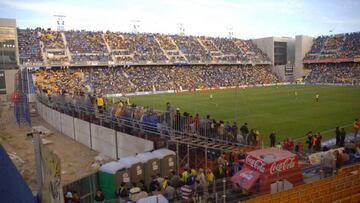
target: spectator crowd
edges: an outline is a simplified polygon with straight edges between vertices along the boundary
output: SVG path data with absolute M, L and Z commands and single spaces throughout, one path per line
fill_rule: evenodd
M 305 68 L 311 71 L 310 72 L 307 76 L 306 75 L 305 82 L 310 83 L 340 83 L 355 84 L 359 84 L 360 82 L 360 63 L 316 63 L 314 64 L 307 64 L 306 63 Z
M 307 54 L 304 59 L 323 59 L 328 58 L 332 59 L 337 58 L 351 58 L 357 55 L 360 55 L 360 32 L 354 32 L 352 33 L 340 34 L 336 35 L 324 36 L 320 36 L 314 39 L 311 49 Z
M 63 50 L 69 49 L 71 57 L 71 63 L 76 64 L 85 64 L 89 62 L 109 63 L 111 61 L 115 63 L 158 63 L 162 64 L 167 63 L 207 63 L 228 62 L 237 63 L 241 62 L 246 63 L 260 63 L 269 62 L 269 58 L 259 49 L 255 45 L 251 40 L 246 40 L 235 39 L 188 36 L 178 35 L 171 35 L 144 33 L 131 33 L 107 32 L 76 30 L 61 32 L 41 29 L 39 28 L 34 30 L 30 29 L 18 29 L 19 45 L 23 62 L 42 62 L 42 53 L 52 49 Z M 68 62 L 68 58 L 64 57 L 48 57 L 47 62 L 55 62 L 59 63 L 64 62 Z M 39 46 L 43 43 L 43 49 Z
M 37 80 L 37 84 L 42 88 L 49 88 L 56 92 L 60 92 L 61 89 L 74 93 L 79 91 L 86 92 L 90 91 L 104 94 L 113 93 L 121 93 L 123 94 L 135 92 L 159 90 L 192 90 L 196 88 L 206 88 L 264 84 L 269 84 L 279 82 L 279 80 L 271 71 L 269 66 L 263 65 L 252 66 L 248 65 L 210 65 L 208 66 L 134 66 L 118 67 L 96 68 L 79 68 L 52 70 L 40 70 L 36 72 Z M 71 77 L 74 73 L 78 77 Z

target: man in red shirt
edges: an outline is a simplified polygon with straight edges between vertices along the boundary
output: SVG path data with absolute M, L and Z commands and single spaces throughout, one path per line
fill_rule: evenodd
M 354 138 L 356 141 L 356 137 L 358 133 L 360 125 L 359 122 L 358 118 L 356 118 L 354 122 Z

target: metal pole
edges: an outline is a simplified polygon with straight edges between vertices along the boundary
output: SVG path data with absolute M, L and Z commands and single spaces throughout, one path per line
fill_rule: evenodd
M 33 134 L 33 140 L 35 157 L 36 165 L 37 186 L 37 190 L 39 198 L 40 200 L 42 196 L 43 178 L 42 173 L 42 169 L 41 150 L 41 139 L 39 133 L 34 131 Z
M 176 142 L 176 156 L 177 170 L 177 171 L 178 176 L 180 172 L 179 171 L 179 144 L 180 143 Z
M 189 154 L 190 146 L 191 145 L 187 144 L 187 167 L 190 167 L 189 163 L 190 159 L 189 161 Z
M 205 148 L 205 165 L 204 169 L 205 167 L 205 171 L 207 171 L 208 162 L 207 161 L 207 150 L 208 152 L 206 145 Z
M 226 203 L 226 178 L 224 178 L 222 182 L 223 182 L 223 203 Z

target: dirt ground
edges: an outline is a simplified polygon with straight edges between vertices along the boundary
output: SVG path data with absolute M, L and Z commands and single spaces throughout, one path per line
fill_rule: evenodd
M 26 134 L 31 132 L 31 128 L 28 124 L 23 124 L 20 126 L 15 122 L 14 109 L 10 105 L 10 103 L 0 103 L 0 144 L 2 144 L 8 153 L 25 180 L 28 184 L 32 191 L 36 191 L 36 178 L 35 163 L 34 150 L 31 138 L 27 138 Z M 81 144 L 57 131 L 43 120 L 37 115 L 31 117 L 32 122 L 32 126 L 42 125 L 53 133 L 52 134 L 44 138 L 52 142 L 52 143 L 46 145 L 52 150 L 61 158 L 62 186 L 72 182 L 73 182 L 97 171 L 98 167 L 95 163 L 95 157 L 100 154 Z

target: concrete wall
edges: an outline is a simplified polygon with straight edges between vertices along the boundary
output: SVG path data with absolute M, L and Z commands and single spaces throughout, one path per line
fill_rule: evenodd
M 76 118 L 74 118 L 74 122 L 75 132 L 76 141 L 77 141 L 85 145 L 90 148 L 92 148 L 91 137 L 90 138 L 91 132 L 91 130 L 90 123 Z
M 115 130 L 101 126 L 93 124 L 91 124 L 91 128 L 92 142 L 93 149 L 103 154 L 113 158 L 117 158 L 116 145 L 116 134 Z M 130 145 L 133 143 L 127 143 Z
M 295 37 L 295 58 L 294 71 L 294 75 L 295 79 L 299 78 L 303 76 L 304 76 L 303 63 L 303 59 L 305 56 L 310 50 L 313 44 L 313 37 L 301 35 L 299 35 Z
M 272 63 L 273 66 L 274 62 L 274 37 L 269 37 L 265 38 L 253 39 L 253 40 L 259 49 L 260 49 L 269 56 L 270 59 Z
M 287 37 L 269 37 L 265 38 L 253 39 L 253 40 L 258 47 L 259 48 L 265 53 L 268 55 L 272 63 L 271 69 L 277 76 L 283 80 L 286 80 L 285 73 L 285 67 L 282 65 L 274 66 L 274 42 L 286 42 L 287 44 L 287 61 L 292 65 L 294 65 L 295 61 L 295 41 L 293 38 Z
M 118 154 L 119 158 L 136 155 L 139 151 L 142 152 L 146 152 L 150 151 L 154 149 L 154 145 L 152 141 L 147 140 L 129 135 L 121 132 L 117 132 L 117 136 Z
M 80 143 L 88 147 L 114 159 L 121 158 L 128 156 L 133 155 L 140 153 L 148 152 L 154 149 L 154 142 L 140 138 L 120 132 L 115 131 L 115 130 L 94 124 L 88 122 L 56 111 L 46 106 L 39 102 L 37 102 L 36 106 L 39 114 L 45 121 L 51 125 L 56 129 Z
M 0 18 L 0 26 L 5 27 L 16 27 L 16 19 L 4 18 Z

